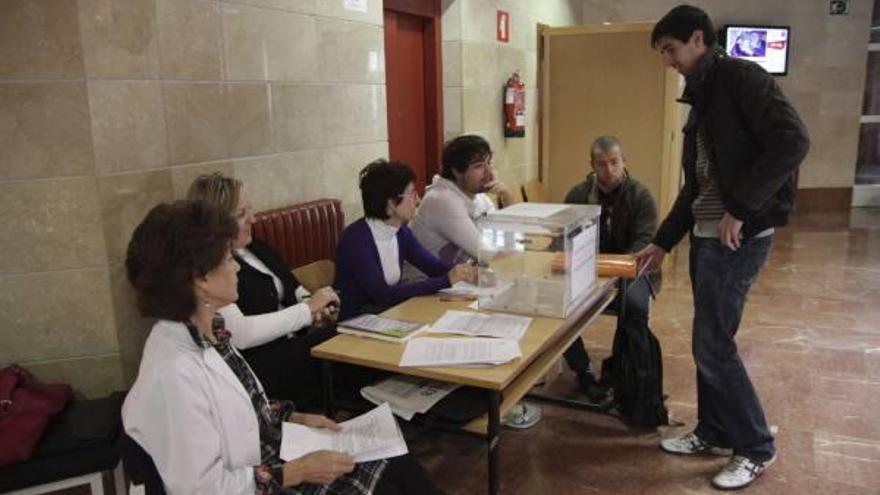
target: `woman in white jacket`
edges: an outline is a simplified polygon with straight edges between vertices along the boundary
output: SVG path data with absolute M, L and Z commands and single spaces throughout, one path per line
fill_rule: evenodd
M 229 250 L 237 228 L 232 218 L 205 202 L 180 202 L 155 206 L 135 231 L 128 248 L 126 263 L 128 277 L 137 292 L 138 306 L 144 316 L 158 319 L 146 343 L 138 376 L 122 408 L 125 431 L 150 455 L 169 494 L 396 494 L 435 493 L 435 489 L 420 465 L 408 456 L 354 465 L 350 456 L 344 452 L 319 451 L 285 463 L 279 459 L 282 420 L 335 430 L 339 425 L 326 417 L 294 412 L 292 403 L 269 401 L 254 373 L 231 343 L 231 336 L 217 310 L 237 299 L 237 274 L 239 267 Z

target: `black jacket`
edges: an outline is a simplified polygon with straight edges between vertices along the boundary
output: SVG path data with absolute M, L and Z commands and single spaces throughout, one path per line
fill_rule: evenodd
M 696 175 L 696 132 L 702 127 L 710 165 L 710 171 L 717 182 L 727 212 L 743 222 L 742 235 L 747 238 L 771 227 L 785 225 L 794 206 L 794 173 L 809 150 L 809 138 L 804 124 L 773 78 L 761 67 L 751 62 L 726 56 L 723 51 L 715 50 L 705 56 L 700 74 L 688 79 L 681 101 L 692 105 L 684 131 L 682 163 L 685 175 L 685 183 L 668 215 L 660 227 L 653 242 L 669 252 L 694 225 L 691 206 L 698 194 Z
M 610 244 L 614 248 L 608 251 L 609 254 L 624 254 L 635 253 L 650 243 L 657 229 L 658 217 L 656 204 L 649 190 L 626 172 L 626 178 L 619 188 L 615 196 L 611 214 L 611 235 Z M 574 204 L 600 204 L 598 187 L 595 173 L 590 173 L 585 180 L 572 188 L 565 197 L 565 203 Z M 659 270 L 651 275 L 651 281 L 656 291 L 660 289 L 661 276 Z
M 238 289 L 239 297 L 237 304 L 244 315 L 253 315 L 274 312 L 279 309 L 279 303 L 277 291 L 272 277 L 256 269 L 235 255 L 236 260 L 241 266 L 238 276 Z M 284 291 L 284 297 L 281 303 L 282 307 L 288 307 L 297 303 L 295 292 L 300 285 L 283 259 L 270 247 L 260 241 L 254 240 L 247 248 L 259 259 L 281 280 Z

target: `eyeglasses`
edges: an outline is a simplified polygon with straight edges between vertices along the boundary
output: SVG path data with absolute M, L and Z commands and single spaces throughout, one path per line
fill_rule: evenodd
M 417 200 L 421 198 L 420 197 L 419 194 L 417 190 L 410 191 L 412 192 L 406 193 L 406 192 L 399 195 L 400 200 L 407 199 Z
M 494 152 L 490 151 L 480 159 L 469 164 L 469 167 L 484 165 L 488 166 L 492 164 L 493 153 Z

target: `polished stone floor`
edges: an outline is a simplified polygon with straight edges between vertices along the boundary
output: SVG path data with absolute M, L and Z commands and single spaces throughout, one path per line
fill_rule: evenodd
M 771 258 L 751 292 L 737 340 L 741 353 L 775 432 L 780 459 L 747 492 L 758 494 L 880 494 L 880 209 L 857 209 L 851 213 L 796 215 L 791 226 L 778 231 Z M 717 458 L 682 458 L 664 454 L 656 447 L 660 437 L 687 431 L 696 419 L 694 371 L 690 348 L 692 301 L 687 273 L 686 245 L 678 249 L 665 276 L 663 290 L 653 307 L 651 325 L 663 345 L 665 382 L 669 408 L 675 422 L 684 425 L 653 431 L 630 431 L 613 417 L 543 405 L 544 419 L 535 427 L 527 431 L 505 430 L 501 439 L 502 492 L 510 494 L 677 494 L 714 493 L 708 482 L 725 461 Z M 486 493 L 485 445 L 475 438 L 449 434 L 437 434 L 412 446 L 443 490 L 451 494 Z M 603 322 L 585 336 L 595 361 L 608 355 L 612 337 L 612 320 L 603 317 Z M 566 372 L 544 387 L 559 395 L 576 394 L 572 375 Z

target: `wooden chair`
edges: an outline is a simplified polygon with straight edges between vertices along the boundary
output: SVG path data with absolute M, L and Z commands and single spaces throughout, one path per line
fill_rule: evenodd
M 311 292 L 315 292 L 319 288 L 332 285 L 335 274 L 335 265 L 333 261 L 328 259 L 322 259 L 307 264 L 292 270 L 293 274 L 303 287 Z
M 521 192 L 523 197 L 523 201 L 528 202 L 543 203 L 548 202 L 543 184 L 537 180 L 533 180 L 521 186 Z

